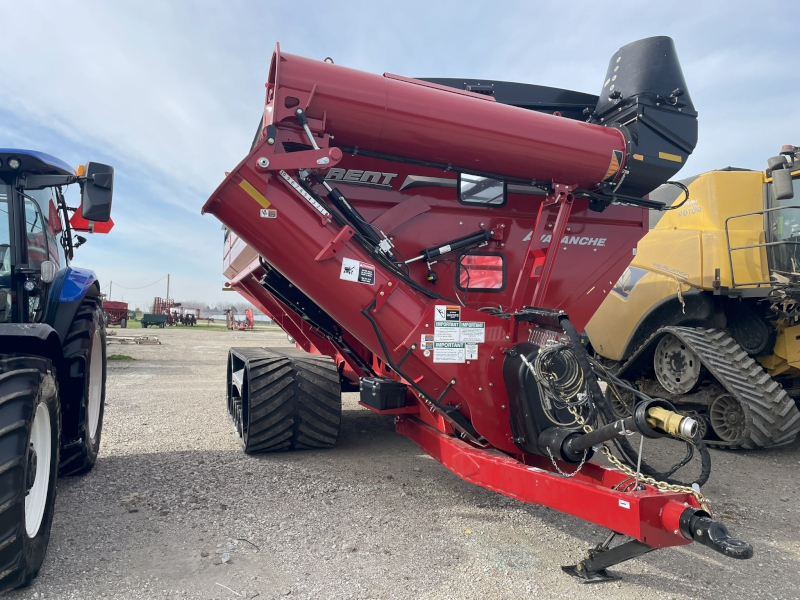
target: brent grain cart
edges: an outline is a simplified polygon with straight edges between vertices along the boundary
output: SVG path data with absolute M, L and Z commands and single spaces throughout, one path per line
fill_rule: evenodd
M 391 74 L 375 75 L 275 51 L 268 75 L 265 107 L 251 152 L 231 171 L 203 208 L 229 228 L 225 262 L 232 286 L 272 317 L 304 350 L 232 348 L 228 366 L 228 406 L 246 452 L 330 447 L 339 435 L 342 385 L 360 384 L 362 404 L 380 414 L 395 415 L 396 429 L 458 476 L 513 498 L 554 508 L 600 525 L 629 540 L 612 547 L 610 536 L 567 571 L 585 582 L 607 579 L 606 568 L 655 549 L 698 542 L 732 558 L 751 558 L 751 545 L 731 538 L 697 489 L 641 463 L 625 432 L 672 439 L 703 458 L 698 487 L 708 479 L 711 458 L 697 435 L 697 423 L 661 399 L 644 397 L 630 417 L 618 420 L 600 390 L 598 377 L 611 378 L 586 354 L 578 335 L 629 263 L 637 243 L 648 229 L 648 209 L 663 210 L 666 205 L 643 198 L 678 172 L 697 142 L 696 116 L 671 38 L 655 37 L 628 44 L 612 56 L 600 96 L 504 82 L 412 79 Z M 606 454 L 616 470 L 590 461 L 595 453 Z M 611 456 L 611 445 L 617 445 L 623 459 Z
M 124 302 L 105 300 L 103 303 L 103 310 L 106 316 L 108 325 L 118 325 L 122 328 L 126 328 L 129 316 L 128 303 Z

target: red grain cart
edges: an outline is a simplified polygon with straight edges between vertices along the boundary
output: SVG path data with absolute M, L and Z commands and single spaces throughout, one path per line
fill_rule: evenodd
M 126 328 L 128 319 L 128 303 L 116 301 L 109 301 L 107 300 L 103 302 L 103 310 L 106 316 L 107 324 L 110 325 L 118 325 L 122 328 Z
M 341 390 L 359 384 L 362 406 L 395 419 L 396 429 L 461 478 L 517 499 L 548 506 L 608 528 L 612 534 L 567 571 L 585 582 L 608 579 L 606 568 L 655 549 L 698 542 L 732 558 L 751 558 L 752 546 L 732 538 L 714 518 L 699 487 L 709 478 L 710 460 L 694 419 L 678 414 L 667 400 L 650 398 L 613 376 L 588 354 L 578 335 L 629 263 L 637 243 L 648 230 L 649 211 L 668 207 L 645 196 L 675 175 L 697 144 L 696 116 L 671 38 L 655 37 L 628 44 L 612 56 L 600 96 L 513 83 L 469 80 L 418 80 L 387 74 L 378 76 L 275 51 L 269 71 L 263 115 L 251 152 L 233 169 L 203 207 L 227 226 L 224 267 L 233 287 L 272 318 L 304 349 L 232 348 L 228 365 L 228 407 L 246 452 L 330 447 L 336 442 L 341 420 Z M 702 472 L 694 481 L 681 481 L 646 464 L 627 440 L 631 431 L 645 437 L 670 438 L 702 456 Z M 641 400 L 627 419 L 618 419 L 598 383 L 602 378 L 612 391 L 632 393 Z M 594 454 L 605 454 L 616 468 L 592 461 Z M 616 534 L 630 539 L 612 547 Z

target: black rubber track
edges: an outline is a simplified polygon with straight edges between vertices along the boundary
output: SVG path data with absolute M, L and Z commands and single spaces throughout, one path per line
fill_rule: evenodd
M 230 352 L 246 361 L 245 374 L 245 391 L 238 424 L 236 414 L 232 414 L 245 452 L 250 453 L 329 448 L 335 445 L 339 433 L 341 418 L 341 392 L 340 377 L 335 364 L 329 357 L 314 355 L 296 349 L 234 348 Z
M 645 356 L 644 351 L 655 344 L 665 333 L 671 333 L 691 348 L 718 383 L 739 401 L 743 408 L 746 426 L 740 439 L 729 442 L 706 440 L 707 445 L 718 448 L 735 449 L 749 449 L 779 446 L 793 443 L 800 431 L 800 412 L 794 400 L 787 393 L 725 330 L 670 326 L 659 329 L 634 355 L 620 371 L 623 375 L 630 364 L 635 363 L 640 355 Z M 680 401 L 676 398 L 675 403 L 680 408 Z
M 48 544 L 55 503 L 60 421 L 57 383 L 49 360 L 38 357 L 11 355 L 0 355 L 0 592 L 26 586 L 36 577 L 43 562 Z M 46 403 L 53 424 L 53 448 L 48 497 L 39 531 L 32 539 L 25 530 L 25 504 L 30 434 L 35 408 L 40 401 Z
M 80 475 L 89 472 L 95 464 L 100 445 L 105 399 L 106 371 L 105 367 L 106 339 L 104 313 L 99 299 L 87 297 L 79 307 L 64 340 L 63 349 L 66 372 L 61 376 L 62 386 L 61 391 L 64 427 L 62 435 L 61 461 L 59 467 L 60 476 Z M 98 429 L 94 440 L 90 439 L 88 429 L 88 378 L 93 334 L 99 326 L 101 333 L 101 344 L 103 355 L 103 364 L 101 402 Z

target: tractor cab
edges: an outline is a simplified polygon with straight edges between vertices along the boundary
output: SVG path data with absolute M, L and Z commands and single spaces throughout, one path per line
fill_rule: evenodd
M 0 323 L 38 323 L 54 320 L 56 303 L 48 301 L 50 291 L 54 284 L 63 284 L 63 276 L 75 249 L 86 240 L 75 234 L 69 215 L 73 212 L 73 225 L 77 217 L 94 222 L 109 223 L 113 188 L 113 168 L 99 163 L 89 163 L 76 171 L 59 159 L 42 152 L 12 149 L 0 149 Z M 78 209 L 67 206 L 62 188 L 77 182 L 81 188 L 81 205 Z

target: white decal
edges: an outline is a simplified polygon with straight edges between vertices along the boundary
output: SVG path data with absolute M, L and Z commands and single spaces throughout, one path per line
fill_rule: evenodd
M 263 218 L 277 218 L 277 214 L 278 214 L 276 209 L 260 209 L 260 217 Z
M 369 285 L 375 284 L 375 269 L 374 265 L 347 258 L 343 258 L 340 274 L 340 279 L 348 281 L 363 283 Z
M 464 363 L 466 359 L 464 344 L 459 343 L 437 342 L 434 343 L 433 358 L 433 363 Z

